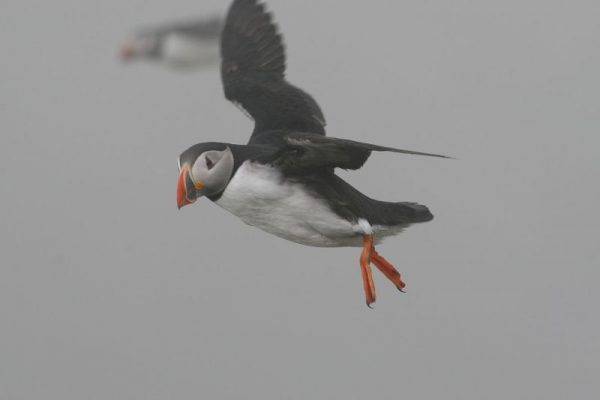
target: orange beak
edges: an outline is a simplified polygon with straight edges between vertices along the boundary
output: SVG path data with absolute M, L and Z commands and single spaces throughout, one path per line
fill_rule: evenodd
M 189 166 L 186 164 L 182 166 L 178 180 L 177 189 L 177 205 L 179 209 L 194 202 L 198 196 L 196 191 L 203 189 L 203 184 L 200 182 L 193 182 L 190 176 L 189 171 Z M 188 186 L 192 191 L 192 193 L 188 192 Z
M 132 59 L 135 53 L 135 49 L 133 45 L 129 43 L 123 46 L 119 51 L 119 58 L 123 61 L 128 61 Z
M 177 205 L 179 210 L 183 207 L 192 203 L 192 201 L 188 200 L 187 195 L 186 184 L 185 186 L 186 175 L 188 172 L 188 168 L 184 166 L 181 170 L 180 173 L 177 186 Z

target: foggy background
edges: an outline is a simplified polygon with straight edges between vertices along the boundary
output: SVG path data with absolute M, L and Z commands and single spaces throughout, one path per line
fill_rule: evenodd
M 139 26 L 224 12 L 228 1 L 59 0 L 51 1 L 2 0 L 0 10 L 0 399 L 413 399 L 542 399 L 591 398 L 600 391 L 599 230 L 600 5 L 598 1 L 512 0 L 268 1 L 288 44 L 289 80 L 313 94 L 326 114 L 329 135 L 458 157 L 456 161 L 376 153 L 361 171 L 340 174 L 365 193 L 381 200 L 418 201 L 429 206 L 437 218 L 388 240 L 377 249 L 401 271 L 409 293 L 401 294 L 375 270 L 378 300 L 373 311 L 365 306 L 356 248 L 329 249 L 309 248 L 285 241 L 248 226 L 205 199 L 178 212 L 175 204 L 178 154 L 196 142 L 216 140 L 245 143 L 253 125 L 223 97 L 217 70 L 179 74 L 151 64 L 121 65 L 115 57 L 121 42 Z

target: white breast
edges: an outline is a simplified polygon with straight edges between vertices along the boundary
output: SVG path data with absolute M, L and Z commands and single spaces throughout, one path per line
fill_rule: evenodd
M 241 165 L 216 203 L 241 219 L 248 224 L 285 239 L 305 245 L 323 247 L 362 246 L 362 233 L 369 233 L 370 225 L 363 220 L 359 223 L 352 223 L 340 217 L 332 211 L 325 201 L 310 194 L 302 184 L 286 180 L 279 171 L 272 167 L 246 161 Z
M 213 39 L 201 40 L 203 39 L 189 37 L 181 34 L 174 33 L 166 36 L 163 43 L 162 54 L 165 63 L 173 67 L 184 68 L 200 67 L 213 65 L 218 63 L 219 59 L 219 50 L 218 41 Z

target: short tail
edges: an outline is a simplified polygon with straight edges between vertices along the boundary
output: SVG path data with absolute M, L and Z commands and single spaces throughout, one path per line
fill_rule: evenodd
M 406 218 L 407 222 L 412 223 L 416 223 L 427 222 L 432 220 L 434 216 L 426 206 L 417 203 L 407 202 L 403 202 L 399 203 L 395 203 L 401 208 L 401 214 Z

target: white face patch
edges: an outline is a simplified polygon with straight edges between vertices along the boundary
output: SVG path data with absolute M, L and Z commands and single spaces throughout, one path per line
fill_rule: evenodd
M 210 150 L 203 153 L 197 158 L 191 168 L 191 175 L 195 183 L 201 183 L 203 188 L 203 195 L 213 195 L 223 190 L 227 185 L 233 172 L 234 162 L 233 155 L 228 146 L 226 149 L 221 151 L 215 150 Z

